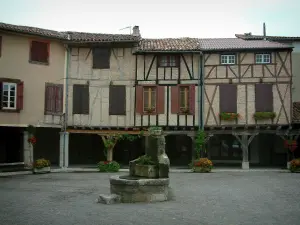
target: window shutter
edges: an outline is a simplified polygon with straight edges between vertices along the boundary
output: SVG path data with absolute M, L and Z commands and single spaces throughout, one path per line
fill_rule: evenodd
M 143 86 L 136 86 L 136 113 L 141 114 L 143 114 Z
M 272 92 L 273 85 L 271 84 L 256 84 L 255 89 L 255 104 L 256 112 L 273 112 L 273 90 Z
M 93 68 L 100 69 L 109 69 L 110 67 L 110 49 L 108 48 L 94 48 L 93 51 Z
M 124 85 L 111 85 L 109 88 L 109 115 L 126 115 L 126 86 Z
M 2 104 L 3 106 L 2 101 L 2 92 L 3 84 L 4 83 L 0 82 L 0 109 L 2 109 Z
M 196 114 L 195 113 L 195 85 L 190 85 L 189 88 L 189 110 L 192 115 Z
M 173 114 L 177 114 L 179 111 L 179 86 L 172 86 L 171 89 L 171 113 Z
M 90 102 L 89 95 L 89 86 L 87 85 L 82 85 L 81 94 L 81 100 L 82 110 L 81 114 L 89 114 L 89 100 Z
M 81 112 L 81 85 L 74 84 L 73 87 L 73 114 L 80 114 Z
M 55 112 L 58 113 L 62 113 L 63 111 L 63 85 L 58 85 L 56 86 L 55 87 Z
M 22 110 L 23 108 L 23 96 L 24 86 L 24 82 L 21 82 L 17 84 L 17 108 L 18 110 Z
M 46 115 L 50 113 L 51 111 L 51 92 L 52 86 L 46 84 L 45 87 L 45 99 L 44 108 L 44 112 Z
M 237 86 L 234 84 L 222 84 L 219 86 L 220 104 L 220 112 L 223 113 L 237 113 Z
M 157 86 L 157 94 L 156 92 L 157 96 L 157 114 L 164 114 L 165 104 L 165 87 L 163 86 Z

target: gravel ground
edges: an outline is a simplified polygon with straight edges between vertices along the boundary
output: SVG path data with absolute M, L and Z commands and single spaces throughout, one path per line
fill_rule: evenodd
M 128 225 L 132 224 L 137 225 L 159 224 L 170 225 L 203 225 L 274 225 L 279 224 L 300 225 L 300 215 L 300 174 L 295 174 L 280 172 L 219 172 L 207 174 L 183 173 L 171 173 L 171 184 L 176 196 L 176 200 L 168 202 L 149 204 L 127 204 L 105 205 L 96 203 L 98 194 L 109 194 L 109 184 L 108 177 L 113 174 L 93 173 L 55 173 L 40 175 L 24 175 L 5 177 L 0 177 L 0 225 L 31 225 L 35 224 L 50 225 L 70 224 L 75 225 Z

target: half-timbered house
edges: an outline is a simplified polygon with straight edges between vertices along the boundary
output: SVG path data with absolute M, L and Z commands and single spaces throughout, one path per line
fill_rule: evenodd
M 167 152 L 173 164 L 186 164 L 192 157 L 193 141 L 195 137 L 195 130 L 204 128 L 209 135 L 210 139 L 207 144 L 208 156 L 216 163 L 242 163 L 243 168 L 249 168 L 249 162 L 258 165 L 278 165 L 286 163 L 286 153 L 283 149 L 282 139 L 276 135 L 279 129 L 290 126 L 291 120 L 291 47 L 287 45 L 265 41 L 247 41 L 235 38 L 215 39 L 203 39 L 182 38 L 178 39 L 143 39 L 137 52 L 136 79 L 136 108 L 134 118 L 134 127 L 162 126 L 166 130 Z

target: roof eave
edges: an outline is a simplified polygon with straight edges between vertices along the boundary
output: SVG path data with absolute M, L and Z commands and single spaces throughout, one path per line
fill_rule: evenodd
M 58 37 L 50 35 L 48 35 L 38 34 L 33 32 L 17 31 L 12 29 L 0 28 L 0 31 L 16 34 L 25 35 L 29 35 L 36 36 L 40 37 L 53 39 L 58 40 L 62 40 L 60 41 L 67 40 L 67 37 Z

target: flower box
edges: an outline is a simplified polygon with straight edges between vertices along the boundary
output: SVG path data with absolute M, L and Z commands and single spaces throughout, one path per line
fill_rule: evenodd
M 296 159 L 293 159 L 290 163 L 290 171 L 294 173 L 299 173 L 300 171 L 300 158 Z
M 220 113 L 219 116 L 221 120 L 230 121 L 237 120 L 240 116 L 240 114 L 238 113 L 232 113 L 222 112 L 224 113 Z
M 209 167 L 194 167 L 193 170 L 193 172 L 203 173 L 207 173 L 211 172 L 211 168 Z
M 48 167 L 38 168 L 33 168 L 33 173 L 35 174 L 39 174 L 50 173 L 51 171 L 51 169 L 49 165 Z
M 136 164 L 135 167 L 135 175 L 137 176 L 151 178 L 156 178 L 157 176 L 157 166 L 153 165 L 142 165 Z
M 213 165 L 213 163 L 207 158 L 201 158 L 197 160 L 195 160 L 191 165 L 193 173 L 194 172 L 202 173 L 206 173 L 211 172 Z
M 253 114 L 253 118 L 256 120 L 260 120 L 273 119 L 276 117 L 276 113 L 274 112 L 257 112 Z

